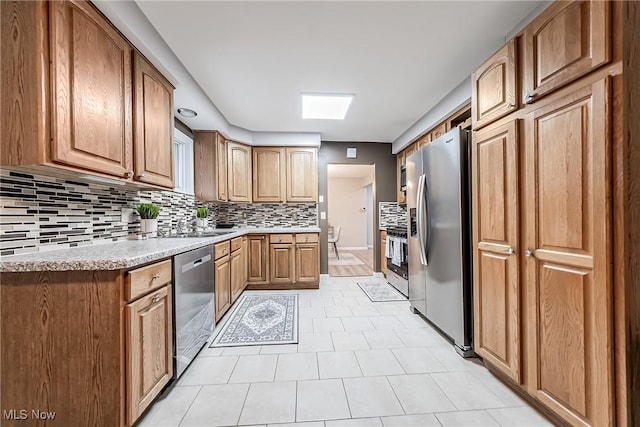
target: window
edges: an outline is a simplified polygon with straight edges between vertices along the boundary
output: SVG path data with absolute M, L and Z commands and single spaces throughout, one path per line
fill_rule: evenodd
M 194 193 L 194 167 L 193 140 L 188 136 L 176 128 L 174 130 L 174 145 L 175 167 L 175 191 L 193 195 Z

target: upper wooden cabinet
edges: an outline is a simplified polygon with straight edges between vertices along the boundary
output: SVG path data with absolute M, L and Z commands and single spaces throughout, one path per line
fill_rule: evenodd
M 173 86 L 153 67 L 143 58 L 135 52 L 134 57 L 134 167 L 135 180 L 156 185 L 172 188 L 174 187 L 173 101 Z
M 284 202 L 286 198 L 286 170 L 285 166 L 286 158 L 285 148 L 279 147 L 253 147 L 253 181 L 252 185 L 253 189 L 253 202 Z
M 516 120 L 501 126 L 486 128 L 474 135 L 472 146 L 472 177 L 474 221 L 473 225 L 474 241 L 474 351 L 517 382 L 521 380 L 520 359 L 521 355 L 520 312 L 521 299 L 518 254 L 519 233 L 518 156 L 518 124 Z
M 231 141 L 227 141 L 227 166 L 228 200 L 239 202 L 251 202 L 252 194 L 252 170 L 251 147 L 246 145 Z
M 49 174 L 79 175 L 88 173 L 129 182 L 173 188 L 173 88 L 158 72 L 133 50 L 130 44 L 88 1 L 47 1 L 0 1 L 2 42 L 0 75 L 3 83 L 0 104 L 4 122 L 0 129 L 0 161 L 3 166 L 36 167 Z
M 288 147 L 286 150 L 286 202 L 317 202 L 318 198 L 318 185 L 317 181 L 318 177 L 317 164 L 317 148 L 295 147 Z
M 443 135 L 447 132 L 447 125 L 446 121 L 437 126 L 429 133 L 430 137 L 430 141 L 432 141 Z
M 227 201 L 227 161 L 226 140 L 219 132 L 211 131 L 194 131 L 194 192 L 197 200 L 210 201 Z
M 516 78 L 517 74 L 516 39 L 512 39 L 483 64 L 472 76 L 472 106 L 473 128 L 477 129 L 517 109 L 517 99 Z
M 612 225 L 611 202 L 612 177 L 611 134 L 609 126 L 609 79 L 605 78 L 557 99 L 527 114 L 526 118 L 525 159 L 525 219 L 526 229 L 523 240 L 527 252 L 525 257 L 527 304 L 527 323 L 530 330 L 527 347 L 528 387 L 530 393 L 572 425 L 614 426 L 613 326 L 612 245 L 611 229 Z
M 523 99 L 525 103 L 533 102 L 539 97 L 572 81 L 586 74 L 590 71 L 610 61 L 611 53 L 610 2 L 595 0 L 593 1 L 554 2 L 530 24 L 525 28 L 524 35 L 525 42 L 524 65 Z
M 81 1 L 49 1 L 50 25 L 51 95 L 51 161 L 119 177 L 132 177 L 132 68 L 131 63 L 132 51 L 129 44 L 91 4 Z M 10 120 L 19 120 L 17 116 Z

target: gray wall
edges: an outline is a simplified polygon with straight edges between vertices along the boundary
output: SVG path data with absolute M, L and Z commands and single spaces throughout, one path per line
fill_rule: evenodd
M 397 200 L 396 180 L 396 158 L 392 153 L 390 144 L 381 143 L 343 142 L 321 142 L 318 161 L 319 184 L 319 195 L 323 197 L 323 202 L 319 203 L 317 211 L 322 212 L 328 212 L 327 187 L 327 164 L 363 164 L 375 166 L 375 178 L 373 196 L 373 220 L 375 232 L 373 240 L 374 248 L 374 271 L 380 271 L 380 235 L 378 221 L 378 203 L 383 201 L 388 202 Z M 327 219 L 321 219 L 320 212 L 318 216 L 321 230 L 321 238 L 320 255 L 321 259 L 320 270 L 322 274 L 327 274 L 328 268 L 327 223 Z M 346 159 L 346 149 L 352 147 L 357 148 L 357 159 Z

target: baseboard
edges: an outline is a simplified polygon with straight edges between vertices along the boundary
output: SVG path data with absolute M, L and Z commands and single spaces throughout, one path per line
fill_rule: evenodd
M 384 274 L 380 272 L 373 272 L 373 276 L 376 277 L 381 278 L 385 278 Z
M 363 247 L 338 247 L 338 250 L 365 250 L 369 249 L 365 246 Z

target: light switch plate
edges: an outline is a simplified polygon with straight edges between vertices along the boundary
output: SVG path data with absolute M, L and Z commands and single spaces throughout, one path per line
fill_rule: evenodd
M 321 213 L 320 211 L 320 218 L 321 220 L 325 220 L 326 218 L 326 212 L 322 211 Z
M 323 203 L 324 201 L 324 197 L 323 195 L 319 195 L 319 203 Z
M 124 223 L 130 223 L 134 221 L 134 209 L 130 208 L 122 208 L 121 211 L 121 222 Z

